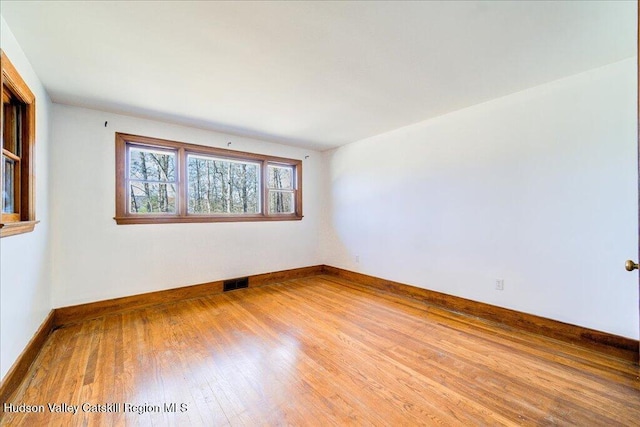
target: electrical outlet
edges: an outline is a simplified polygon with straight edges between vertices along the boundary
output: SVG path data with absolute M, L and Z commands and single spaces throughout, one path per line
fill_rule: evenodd
M 358 255 L 356 255 L 355 260 L 356 263 L 359 263 L 360 261 L 360 256 Z
M 504 280 L 502 279 L 496 279 L 495 285 L 495 289 L 500 291 L 504 290 Z

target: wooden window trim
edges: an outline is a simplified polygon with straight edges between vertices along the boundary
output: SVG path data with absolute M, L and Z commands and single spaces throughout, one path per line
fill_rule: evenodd
M 0 218 L 0 237 L 4 237 L 33 231 L 35 226 L 40 221 L 36 221 L 35 198 L 35 129 L 36 101 L 34 95 L 4 52 L 0 48 L 1 88 L 3 102 L 14 96 L 21 103 L 25 105 L 25 124 L 23 128 L 21 152 L 19 161 L 20 167 L 20 180 L 16 183 L 17 187 L 19 214 L 2 214 Z M 0 116 L 4 114 L 4 108 L 1 109 Z M 0 134 L 5 130 L 0 129 Z M 0 189 L 2 177 L 0 177 Z M 5 86 L 9 92 L 5 91 Z
M 302 220 L 302 160 L 297 160 L 205 146 L 175 141 L 122 133 L 116 133 L 115 138 L 116 179 L 115 198 L 116 211 L 114 219 L 118 225 L 134 224 L 195 223 L 224 222 L 286 221 Z M 187 209 L 187 175 L 186 160 L 188 154 L 209 155 L 225 159 L 257 162 L 261 164 L 261 214 L 188 214 Z M 155 214 L 130 214 L 128 207 L 127 168 L 127 147 L 130 144 L 175 150 L 177 154 L 176 162 L 178 174 L 176 214 L 159 213 Z M 280 164 L 292 166 L 295 172 L 295 186 L 294 190 L 295 204 L 294 212 L 290 214 L 268 214 L 268 190 L 267 186 L 268 168 L 269 164 Z
M 17 222 L 12 222 L 0 223 L 0 232 L 2 237 L 31 232 L 34 230 L 36 224 L 37 224 L 41 221 L 21 221 Z

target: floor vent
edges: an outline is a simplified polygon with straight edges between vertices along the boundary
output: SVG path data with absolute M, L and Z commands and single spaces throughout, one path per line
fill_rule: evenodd
M 223 283 L 223 291 L 225 292 L 238 289 L 244 288 L 248 288 L 248 277 L 244 277 L 242 278 L 238 278 L 226 280 Z

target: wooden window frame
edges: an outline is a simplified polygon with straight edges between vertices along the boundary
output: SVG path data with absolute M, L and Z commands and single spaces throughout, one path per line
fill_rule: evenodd
M 115 133 L 115 150 L 116 176 L 115 201 L 116 213 L 114 219 L 118 225 L 133 224 L 192 223 L 227 222 L 282 221 L 293 221 L 302 219 L 302 160 L 297 160 L 199 145 L 175 141 L 122 133 Z M 256 214 L 198 214 L 188 213 L 188 192 L 187 159 L 188 154 L 211 156 L 232 160 L 248 161 L 261 164 L 260 176 L 261 212 Z M 176 194 L 176 213 L 166 213 L 138 214 L 129 212 L 128 164 L 127 151 L 127 146 L 138 146 L 143 147 L 174 150 L 176 154 L 177 183 Z M 293 213 L 276 213 L 270 214 L 268 210 L 268 187 L 267 189 L 268 165 L 287 165 L 293 167 L 295 175 L 294 180 L 295 186 L 294 190 L 295 208 Z
M 21 151 L 18 162 L 20 170 L 15 173 L 20 178 L 16 182 L 16 204 L 18 208 L 16 213 L 1 213 L 0 222 L 0 237 L 4 237 L 31 232 L 39 221 L 36 221 L 35 196 L 35 126 L 36 104 L 34 95 L 4 52 L 0 49 L 1 86 L 3 107 L 0 113 L 1 122 L 4 122 L 4 100 L 15 99 L 25 106 L 22 119 L 22 125 Z M 2 148 L 3 154 L 9 156 L 10 152 L 4 149 L 4 129 L 0 129 L 3 140 Z M 2 181 L 4 177 L 0 175 L 0 188 L 3 188 Z

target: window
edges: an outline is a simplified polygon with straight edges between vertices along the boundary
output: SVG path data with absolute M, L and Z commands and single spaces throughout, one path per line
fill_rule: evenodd
M 188 214 L 257 214 L 261 213 L 260 194 L 260 184 L 261 162 L 234 160 L 196 154 L 187 154 L 188 182 Z
M 0 237 L 4 237 L 33 231 L 36 223 L 35 216 L 35 168 L 34 163 L 35 145 L 35 97 L 15 68 L 1 49 L 0 58 L 2 93 L 1 126 L 2 144 L 2 157 L 0 179 L 0 186 L 2 190 L 0 232 Z
M 285 213 L 293 213 L 295 208 L 294 178 L 295 174 L 295 170 L 292 166 L 284 164 L 273 165 L 271 164 L 267 166 L 268 172 L 268 200 L 269 212 L 274 214 Z
M 116 133 L 116 223 L 123 224 L 194 222 L 302 220 L 302 161 L 273 157 L 139 136 Z
M 128 181 L 130 212 L 136 214 L 165 213 L 176 214 L 176 200 L 175 193 L 177 180 L 176 175 L 176 152 L 172 151 L 148 148 L 137 146 L 130 146 L 128 152 L 129 161 L 128 174 Z

